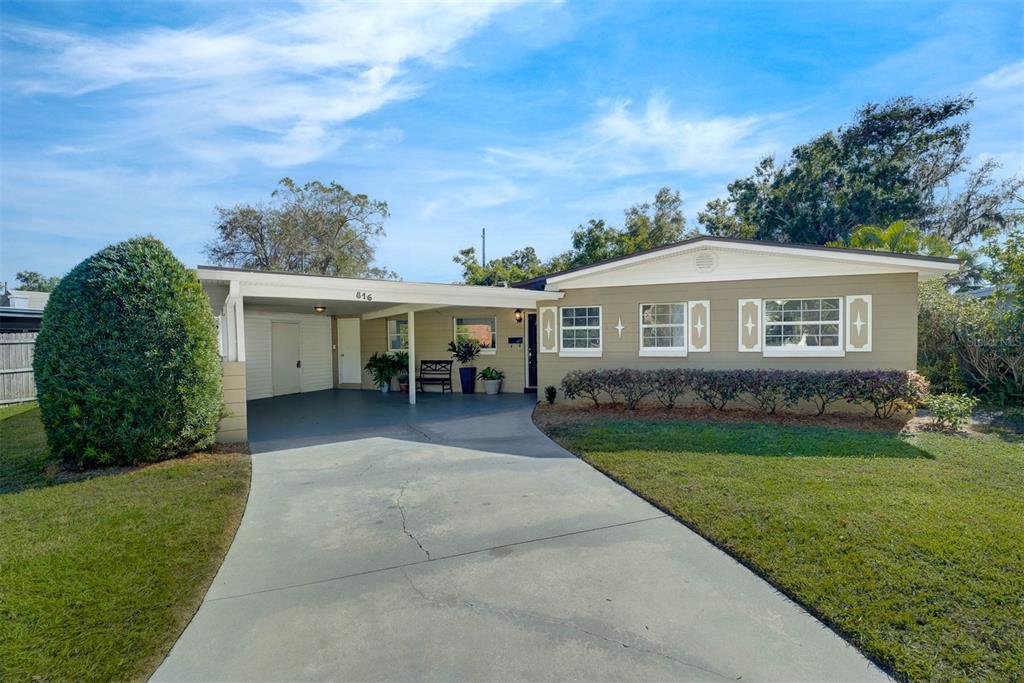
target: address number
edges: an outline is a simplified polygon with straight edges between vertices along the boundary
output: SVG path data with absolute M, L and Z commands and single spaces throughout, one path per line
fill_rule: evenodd
M 372 293 L 357 291 L 354 298 L 367 301 L 372 301 L 373 297 Z

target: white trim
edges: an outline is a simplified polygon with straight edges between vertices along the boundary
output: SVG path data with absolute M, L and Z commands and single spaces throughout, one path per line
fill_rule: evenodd
M 363 320 L 370 320 L 384 318 L 404 318 L 410 310 L 415 312 L 433 310 L 442 307 L 435 305 L 423 304 L 414 306 L 406 306 L 398 305 L 365 313 L 361 316 Z
M 687 357 L 689 330 L 689 308 L 686 301 L 671 302 L 640 303 L 638 307 L 638 355 L 642 357 Z M 658 347 L 646 348 L 643 344 L 643 332 L 645 327 L 666 327 L 664 326 L 676 327 L 681 326 L 683 330 L 683 345 L 679 347 Z M 684 307 L 684 322 L 680 325 L 673 324 L 667 325 L 644 325 L 643 318 L 643 307 L 656 305 L 680 305 Z
M 557 316 L 558 322 L 558 340 L 559 356 L 572 357 L 601 357 L 603 353 L 603 305 L 590 305 L 582 304 L 570 306 L 559 307 Z M 579 308 L 596 308 L 598 311 L 598 324 L 596 327 L 599 333 L 599 344 L 597 348 L 572 348 L 566 349 L 563 345 L 564 340 L 563 335 L 565 329 L 596 329 L 592 326 L 582 327 L 574 327 L 566 328 L 562 323 L 562 311 L 566 309 L 576 309 Z
M 845 309 L 847 324 L 849 326 L 856 324 L 850 317 L 850 307 L 853 302 L 859 300 L 864 301 L 866 305 L 867 321 L 862 321 L 867 327 L 866 339 L 864 346 L 858 348 L 851 345 L 850 338 L 849 329 L 846 330 L 846 352 L 871 352 L 872 348 L 873 328 L 872 299 L 872 295 L 846 295 Z
M 753 352 L 757 353 L 761 352 L 762 346 L 762 338 L 761 327 L 763 322 L 761 313 L 762 309 L 762 299 L 738 299 L 738 306 L 737 328 L 738 332 L 738 352 Z M 756 341 L 754 346 L 748 348 L 743 346 L 744 326 L 749 322 L 757 327 Z M 743 308 L 748 304 L 755 304 L 757 311 L 756 323 L 754 320 L 743 321 Z
M 711 352 L 711 348 L 710 344 L 712 336 L 711 327 L 711 313 L 709 300 L 698 300 L 696 301 L 689 301 L 687 305 L 687 319 L 688 329 L 687 336 L 688 352 L 693 353 Z M 703 305 L 705 310 L 705 319 L 703 325 L 707 328 L 704 336 L 705 342 L 703 346 L 699 347 L 695 346 L 693 342 L 693 336 L 689 331 L 693 324 L 693 312 L 694 306 Z
M 560 342 L 559 326 L 560 324 L 558 307 L 543 307 L 538 309 L 538 353 L 558 353 Z M 542 321 L 546 311 L 551 312 L 554 323 L 554 328 L 551 335 L 552 343 L 550 346 L 544 344 L 544 335 L 545 331 L 541 326 Z
M 492 332 L 493 340 L 493 346 L 489 348 L 480 347 L 479 355 L 496 355 L 499 336 L 498 329 L 497 316 L 476 315 L 470 316 L 453 316 L 452 319 L 453 332 L 452 339 L 454 342 L 457 338 L 456 333 L 456 320 L 463 318 L 489 318 L 493 320 L 493 328 Z
M 844 313 L 845 305 L 844 296 L 824 295 L 822 296 L 798 297 L 783 297 L 767 299 L 763 299 L 761 305 L 761 325 L 760 336 L 763 357 L 845 357 L 845 317 Z M 769 301 L 818 300 L 823 299 L 839 299 L 839 319 L 837 323 L 838 335 L 838 345 L 834 347 L 772 347 L 767 344 L 765 338 L 768 325 L 766 318 L 767 309 L 765 302 Z
M 626 258 L 597 264 L 547 278 L 547 286 L 557 285 L 573 279 L 627 266 L 634 266 L 648 261 L 713 247 L 717 249 L 803 257 L 809 259 L 892 267 L 895 271 L 917 272 L 934 276 L 955 272 L 961 264 L 898 257 L 890 254 L 867 254 L 840 249 L 810 249 L 784 245 L 753 242 L 734 242 L 703 237 L 670 248 L 656 250 Z

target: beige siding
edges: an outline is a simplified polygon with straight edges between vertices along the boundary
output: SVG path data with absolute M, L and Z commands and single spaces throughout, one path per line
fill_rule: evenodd
M 826 369 L 841 368 L 872 369 L 915 369 L 917 329 L 917 276 L 913 273 L 804 278 L 683 284 L 569 289 L 557 306 L 602 305 L 602 326 L 603 352 L 601 357 L 562 357 L 555 353 L 539 353 L 539 386 L 559 385 L 564 374 L 572 369 L 627 367 L 646 368 L 669 367 Z M 738 299 L 756 299 L 841 296 L 856 294 L 873 295 L 873 343 L 871 352 L 846 353 L 843 357 L 764 358 L 760 353 L 738 352 Z M 708 353 L 691 353 L 685 357 L 664 358 L 639 356 L 639 304 L 695 300 L 710 300 L 711 348 Z M 624 328 L 620 337 L 615 328 L 620 317 Z
M 246 364 L 241 362 L 223 362 L 223 416 L 218 425 L 217 443 L 243 443 L 247 441 L 246 370 Z
M 525 350 L 526 322 L 516 323 L 513 309 L 473 308 L 446 308 L 415 313 L 416 366 L 422 360 L 442 360 L 451 358 L 446 346 L 454 337 L 454 317 L 475 317 L 496 316 L 496 352 L 492 355 L 480 354 L 473 365 L 479 370 L 489 366 L 503 371 L 505 376 L 501 390 L 505 392 L 523 392 L 525 380 Z M 387 350 L 386 319 L 362 320 L 361 329 L 361 349 L 363 366 L 372 353 Z M 459 365 L 457 361 L 453 365 L 453 387 L 456 392 L 460 391 L 458 375 Z M 363 371 L 363 389 L 375 389 L 369 374 Z M 524 337 L 524 345 L 509 346 L 508 337 Z M 478 383 L 477 390 L 482 392 L 482 384 Z M 434 386 L 427 391 L 438 391 Z

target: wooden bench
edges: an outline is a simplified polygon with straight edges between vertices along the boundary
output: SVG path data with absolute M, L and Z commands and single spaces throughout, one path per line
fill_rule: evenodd
M 426 385 L 440 385 L 443 393 L 446 391 L 453 392 L 451 374 L 453 361 L 449 360 L 421 360 L 417 382 L 420 391 L 422 391 Z

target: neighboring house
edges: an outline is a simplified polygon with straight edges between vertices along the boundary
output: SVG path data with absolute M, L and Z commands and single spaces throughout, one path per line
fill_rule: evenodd
M 914 369 L 916 364 L 918 282 L 956 271 L 956 260 L 889 253 L 709 237 L 698 238 L 519 283 L 510 288 L 368 280 L 249 271 L 202 266 L 197 271 L 221 324 L 227 406 L 235 413 L 221 426 L 230 438 L 245 438 L 245 400 L 323 389 L 369 389 L 374 387 L 362 367 L 375 351 L 407 349 L 414 372 L 420 359 L 446 359 L 448 342 L 463 335 L 479 339 L 485 347 L 474 365 L 504 370 L 503 391 L 520 392 L 558 384 L 567 371 L 580 368 L 607 367 L 811 368 Z
M 43 312 L 50 296 L 50 292 L 42 292 L 18 290 L 5 290 L 0 295 L 0 332 L 34 332 L 40 330 Z

